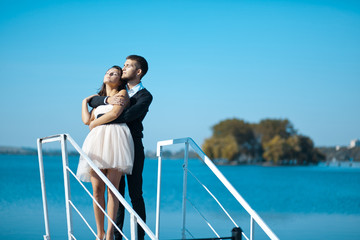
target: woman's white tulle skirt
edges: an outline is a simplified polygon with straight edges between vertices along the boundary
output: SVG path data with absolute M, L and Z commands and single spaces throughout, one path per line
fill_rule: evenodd
M 128 126 L 125 124 L 114 124 L 102 125 L 94 128 L 87 136 L 83 144 L 82 150 L 84 151 L 99 169 L 116 169 L 120 172 L 126 174 L 131 174 L 134 160 L 134 143 Z M 76 176 L 83 182 L 90 182 L 90 177 L 91 168 L 83 157 L 80 157 L 79 163 Z

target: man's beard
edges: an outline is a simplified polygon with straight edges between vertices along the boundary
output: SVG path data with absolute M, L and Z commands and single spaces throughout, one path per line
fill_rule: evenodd
M 126 77 L 122 77 L 121 79 L 127 83 L 129 83 L 127 82 L 131 80 L 134 78 Z

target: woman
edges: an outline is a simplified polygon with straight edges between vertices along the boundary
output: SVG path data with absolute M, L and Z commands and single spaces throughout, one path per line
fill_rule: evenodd
M 133 140 L 129 129 L 126 124 L 110 124 L 102 125 L 92 128 L 100 118 L 106 122 L 110 122 L 119 116 L 129 102 L 129 98 L 125 87 L 126 83 L 121 80 L 122 70 L 119 66 L 112 66 L 106 73 L 104 77 L 103 84 L 98 94 L 101 96 L 112 96 L 119 92 L 125 96 L 125 106 L 115 105 L 107 105 L 99 106 L 91 112 L 88 111 L 87 105 L 89 101 L 94 95 L 85 98 L 82 103 L 82 121 L 90 127 L 90 131 L 83 144 L 83 150 L 117 189 L 121 178 L 122 174 L 131 174 L 133 165 L 134 153 L 134 149 Z M 77 174 L 80 180 L 92 183 L 94 197 L 104 210 L 105 208 L 105 184 L 95 172 L 90 167 L 84 158 L 80 157 Z M 97 229 L 97 238 L 102 239 L 113 240 L 113 224 L 108 220 L 108 227 L 105 235 L 104 224 L 104 215 L 94 202 L 93 204 Z M 110 218 L 115 221 L 117 211 L 119 202 L 112 191 L 108 190 L 107 212 Z M 99 116 L 101 114 L 105 115 Z

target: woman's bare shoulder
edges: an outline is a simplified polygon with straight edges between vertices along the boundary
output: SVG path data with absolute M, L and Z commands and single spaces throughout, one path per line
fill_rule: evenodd
M 124 97 L 128 97 L 128 94 L 126 89 L 121 89 L 123 90 L 120 90 L 118 94 L 120 94 L 120 96 Z

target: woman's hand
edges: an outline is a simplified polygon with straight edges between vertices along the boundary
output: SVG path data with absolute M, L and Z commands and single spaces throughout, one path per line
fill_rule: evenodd
M 94 122 L 94 121 L 91 121 L 89 125 L 90 132 L 94 127 L 95 129 L 96 125 Z
M 94 94 L 90 96 L 89 96 L 82 101 L 86 101 L 84 102 L 89 103 L 90 100 L 95 96 L 100 96 L 98 94 Z

